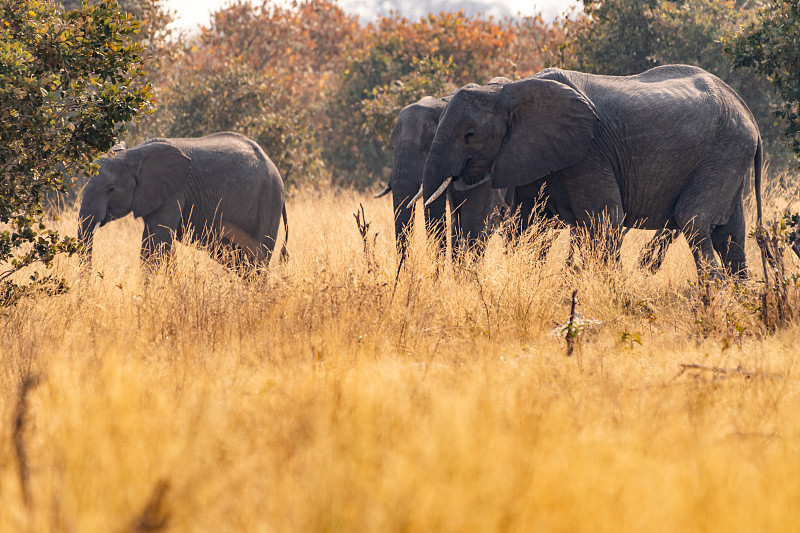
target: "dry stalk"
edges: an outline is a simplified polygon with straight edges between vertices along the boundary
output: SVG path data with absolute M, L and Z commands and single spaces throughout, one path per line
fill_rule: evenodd
M 569 320 L 565 328 L 565 336 L 567 347 L 566 354 L 568 357 L 572 355 L 574 350 L 574 344 L 579 332 L 578 328 L 575 322 L 577 302 L 577 289 L 575 289 L 572 294 L 571 301 L 571 306 Z

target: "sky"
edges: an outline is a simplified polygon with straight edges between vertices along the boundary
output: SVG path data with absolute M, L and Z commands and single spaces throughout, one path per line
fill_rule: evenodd
M 512 16 L 520 13 L 524 16 L 540 12 L 550 21 L 572 6 L 581 3 L 577 0 L 470 0 L 466 1 L 452 0 L 437 0 L 436 5 L 450 4 L 450 11 L 466 5 L 474 6 L 482 3 L 487 7 L 480 12 L 500 16 L 507 15 Z M 377 13 L 386 14 L 393 8 L 410 18 L 417 18 L 423 14 L 418 8 L 426 2 L 408 0 L 339 0 L 339 4 L 345 11 L 359 15 L 364 22 L 375 17 Z M 198 26 L 208 24 L 210 13 L 230 3 L 230 0 L 168 0 L 168 4 L 176 13 L 178 26 L 189 31 L 195 30 Z

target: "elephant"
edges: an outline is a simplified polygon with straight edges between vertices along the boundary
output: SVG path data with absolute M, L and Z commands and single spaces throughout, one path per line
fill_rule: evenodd
M 405 256 L 413 229 L 413 205 L 422 184 L 422 171 L 441 116 L 454 92 L 442 98 L 427 96 L 403 108 L 398 115 L 390 140 L 393 152 L 393 165 L 388 185 L 374 197 L 379 198 L 391 192 L 393 200 L 396 246 L 401 256 Z M 446 202 L 449 197 L 451 213 L 450 233 L 454 250 L 463 250 L 476 247 L 485 237 L 489 228 L 488 218 L 503 204 L 500 195 L 493 191 L 487 175 L 481 182 L 473 184 L 454 183 L 433 208 L 441 213 L 435 220 L 428 217 L 430 209 L 426 209 L 426 224 L 430 233 L 438 224 L 441 229 L 445 227 Z M 443 252 L 446 248 L 446 234 L 439 230 L 436 235 L 438 249 Z M 507 83 L 510 79 L 497 77 L 489 81 L 491 85 Z
M 95 231 L 109 222 L 131 213 L 145 221 L 140 254 L 144 264 L 156 265 L 161 261 L 163 253 L 171 251 L 174 240 L 188 236 L 203 245 L 210 246 L 215 258 L 227 266 L 236 267 L 236 258 L 228 254 L 223 254 L 219 245 L 229 246 L 242 251 L 246 262 L 251 265 L 268 263 L 274 248 L 282 216 L 286 231 L 280 258 L 287 259 L 288 228 L 283 181 L 276 167 L 257 143 L 238 133 L 222 132 L 199 138 L 151 138 L 134 147 L 120 150 L 99 159 L 99 173 L 90 178 L 84 189 L 79 214 L 78 237 L 83 246 L 83 262 L 90 265 Z
M 753 165 L 758 222 L 761 226 L 762 143 L 757 123 L 743 100 L 719 78 L 699 68 L 685 65 L 664 65 L 633 76 L 606 76 L 551 68 L 505 85 L 465 88 L 454 95 L 441 118 L 423 172 L 423 194 L 427 205 L 432 206 L 454 179 L 475 184 L 490 172 L 493 188 L 514 188 L 517 201 L 538 195 L 537 181 L 546 180 L 549 197 L 548 204 L 564 222 L 591 230 L 599 217 L 606 216 L 614 228 L 629 227 L 662 230 L 681 230 L 690 245 L 699 272 L 709 268 L 714 277 L 722 274 L 714 253 L 718 253 L 725 269 L 732 275 L 748 276 L 744 249 L 746 234 L 743 200 L 744 183 Z

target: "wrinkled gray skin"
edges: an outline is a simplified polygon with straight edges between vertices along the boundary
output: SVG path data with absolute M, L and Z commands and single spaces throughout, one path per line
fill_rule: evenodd
M 699 270 L 707 264 L 716 275 L 720 273 L 715 250 L 729 272 L 746 277 L 743 187 L 751 168 L 755 167 L 755 185 L 759 225 L 761 220 L 760 186 L 762 155 L 761 140 L 756 122 L 742 99 L 721 80 L 697 67 L 668 64 L 631 77 L 602 76 L 549 68 L 531 77 L 498 87 L 472 87 L 455 94 L 442 117 L 424 169 L 424 197 L 428 201 L 449 176 L 472 184 L 491 171 L 494 188 L 514 187 L 517 201 L 538 194 L 537 180 L 546 180 L 550 205 L 562 221 L 592 230 L 592 220 L 605 213 L 614 227 L 681 230 L 690 244 Z
M 150 139 L 133 148 L 116 151 L 112 157 L 101 157 L 99 174 L 90 179 L 83 192 L 78 236 L 84 247 L 83 260 L 91 264 L 93 232 L 111 221 L 131 214 L 144 219 L 141 253 L 142 260 L 147 263 L 159 262 L 162 253 L 171 251 L 174 238 L 181 240 L 190 228 L 193 239 L 204 245 L 222 244 L 241 249 L 249 262 L 267 264 L 274 248 L 281 217 L 286 225 L 283 182 L 276 167 L 256 143 L 240 134 L 225 132 L 200 138 Z
M 393 152 L 393 166 L 387 188 L 375 197 L 392 192 L 395 226 L 396 246 L 401 255 L 405 255 L 413 228 L 413 206 L 408 205 L 420 189 L 424 167 L 440 118 L 452 95 L 442 98 L 425 97 L 403 108 L 399 114 L 391 135 L 391 144 Z M 459 251 L 475 247 L 485 239 L 489 229 L 488 220 L 493 211 L 503 203 L 500 195 L 492 189 L 490 181 L 470 186 L 463 183 L 449 187 L 447 193 L 425 210 L 426 225 L 429 233 L 435 235 L 439 251 L 446 251 L 447 237 L 443 230 L 446 226 L 446 202 L 449 198 L 451 213 L 450 233 L 454 250 Z M 511 81 L 505 78 L 494 78 L 489 84 L 503 84 Z
M 549 198 L 549 192 L 546 179 L 540 179 L 530 186 L 522 189 L 527 191 L 527 195 L 517 199 L 515 187 L 503 190 L 503 209 L 516 219 L 508 238 L 519 238 L 530 226 L 532 221 L 559 219 L 557 209 Z M 662 229 L 658 230 L 644 247 L 638 262 L 640 267 L 648 269 L 651 273 L 655 273 L 660 269 L 669 247 L 679 236 L 679 230 Z M 619 261 L 622 243 L 627 230 L 623 230 L 617 235 L 609 236 L 614 240 L 605 244 L 612 244 L 610 259 Z M 579 235 L 572 231 L 568 225 L 570 241 L 568 264 L 573 264 L 575 249 L 581 246 Z M 542 247 L 540 259 L 544 259 L 554 240 L 549 240 Z M 541 191 L 535 196 L 530 195 L 532 190 Z

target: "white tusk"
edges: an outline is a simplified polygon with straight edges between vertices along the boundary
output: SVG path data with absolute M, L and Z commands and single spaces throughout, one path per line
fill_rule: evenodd
M 423 185 L 421 185 L 419 190 L 417 193 L 410 201 L 407 205 L 407 208 L 410 209 L 412 208 L 414 203 L 423 196 Z
M 452 177 L 448 177 L 450 178 L 445 179 L 441 185 L 425 203 L 424 205 L 427 207 L 438 198 L 441 194 L 445 192 L 445 191 L 452 181 Z
M 91 233 L 92 233 L 93 236 L 99 229 L 101 225 L 101 222 L 98 222 L 94 227 Z
M 390 192 L 391 192 L 391 187 L 387 183 L 387 186 L 381 191 L 373 196 L 374 200 L 382 197 L 386 195 Z

